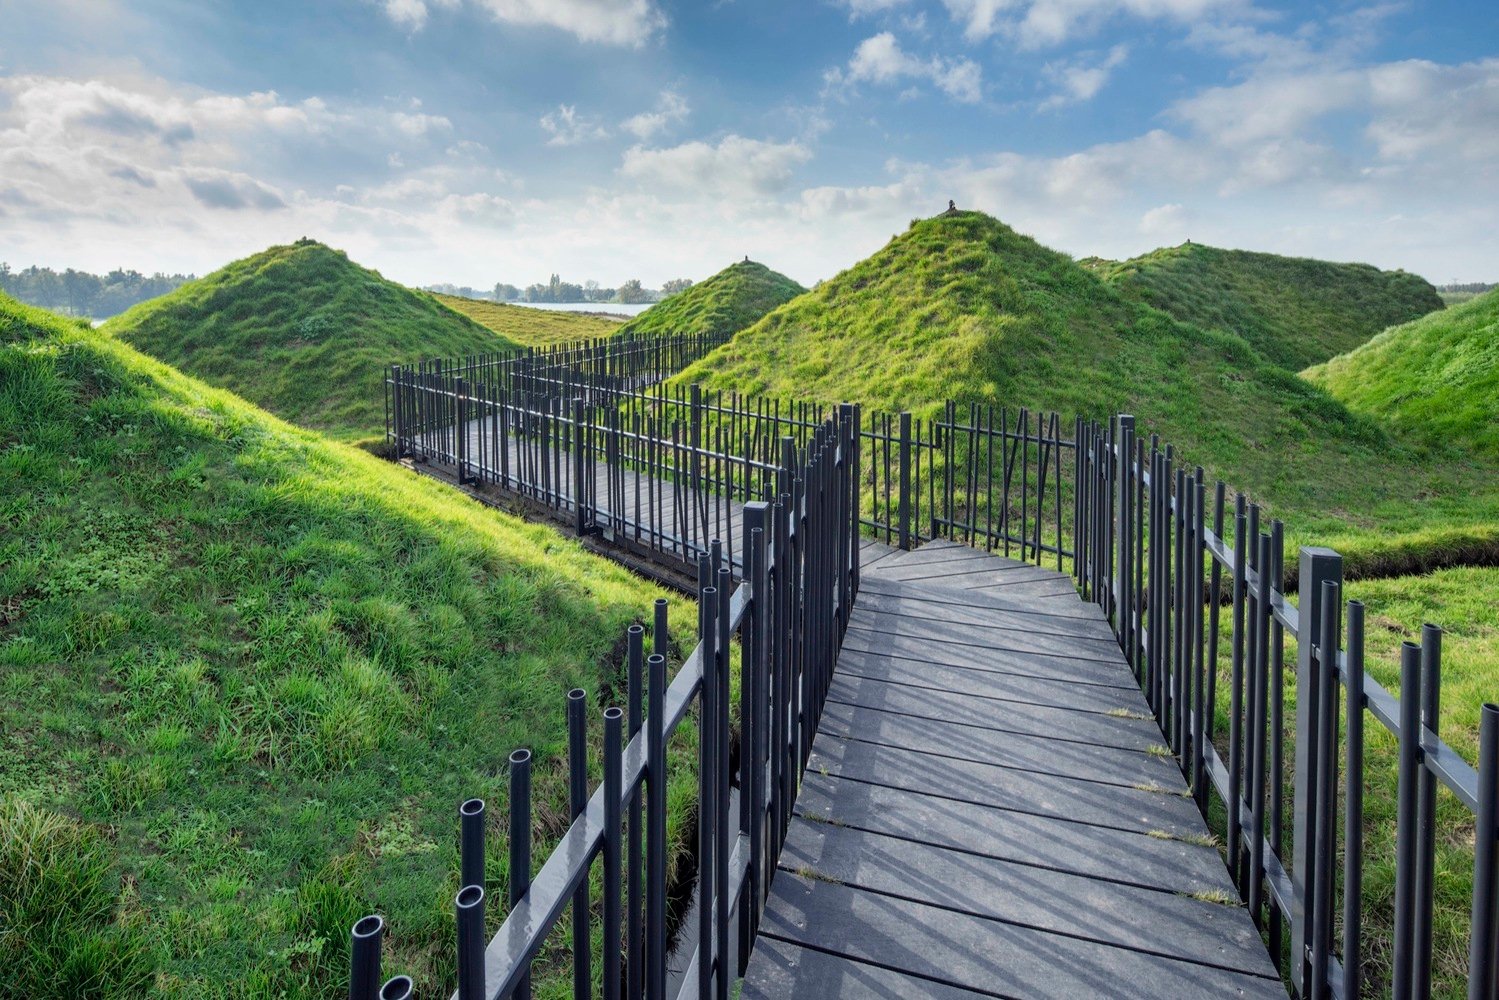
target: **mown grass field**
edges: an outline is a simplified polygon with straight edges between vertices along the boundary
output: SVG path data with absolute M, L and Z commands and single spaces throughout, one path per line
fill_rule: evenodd
M 747 327 L 774 309 L 803 293 L 805 289 L 793 280 L 757 262 L 745 260 L 731 265 L 711 277 L 669 297 L 625 324 L 620 331 L 628 335 L 651 335 L 697 333 L 734 333 Z
M 490 890 L 504 897 L 505 756 L 516 745 L 535 748 L 537 865 L 565 826 L 564 691 L 577 684 L 595 692 L 618 679 L 610 650 L 662 592 L 551 531 L 477 505 L 444 486 L 280 420 L 139 353 L 113 336 L 0 298 L 0 912 L 0 954 L 11 995 L 46 1000 L 82 997 L 330 997 L 343 987 L 349 924 L 378 909 L 392 924 L 386 967 L 416 975 L 423 996 L 452 988 L 452 899 L 457 887 L 456 804 L 472 794 L 491 802 Z M 695 617 L 691 604 L 674 598 L 673 631 L 689 637 Z M 553 956 L 542 964 L 545 990 L 567 978 Z M 673 835 L 689 821 L 681 795 L 673 792 Z
M 385 416 L 380 374 L 392 363 L 504 350 L 516 344 L 439 303 L 431 294 L 410 290 L 350 261 L 344 253 L 306 239 L 290 246 L 272 247 L 125 312 L 106 323 L 109 332 L 145 352 L 215 386 L 228 389 L 283 418 L 344 440 L 370 439 L 383 433 Z
M 1302 372 L 1306 379 L 1326 389 L 1353 410 L 1379 420 L 1412 437 L 1434 444 L 1469 448 L 1499 462 L 1499 290 L 1492 290 L 1465 303 L 1386 331 L 1356 349 Z
M 607 315 L 608 304 L 599 304 L 600 314 L 581 313 L 537 308 L 439 294 L 434 297 L 444 306 L 495 332 L 507 340 L 524 347 L 545 347 L 613 336 L 620 328 L 624 319 Z
M 1296 371 L 1354 348 L 1385 328 L 1443 309 L 1443 298 L 1429 282 L 1405 271 L 1384 271 L 1365 264 L 1330 262 L 1187 243 L 1121 262 L 1091 258 L 1080 262 L 1128 294 L 1198 328 L 1225 330 L 1242 338 L 1268 361 Z

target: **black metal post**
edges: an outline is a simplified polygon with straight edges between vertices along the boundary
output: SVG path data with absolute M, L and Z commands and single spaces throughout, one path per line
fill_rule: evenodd
M 531 771 L 532 755 L 530 749 L 517 749 L 509 755 L 510 770 L 509 861 L 508 865 L 510 906 L 512 910 L 523 900 L 529 889 L 531 876 Z M 513 995 L 516 1000 L 531 1000 L 531 979 L 529 971 L 520 981 Z
M 374 1000 L 380 975 L 382 939 L 385 925 L 382 917 L 372 914 L 362 918 L 353 925 L 350 936 L 351 954 L 349 1000 Z

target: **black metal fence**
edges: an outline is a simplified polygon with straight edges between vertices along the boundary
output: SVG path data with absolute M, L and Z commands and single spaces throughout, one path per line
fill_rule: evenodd
M 793 405 L 661 384 L 671 365 L 641 356 L 583 378 L 552 362 L 542 378 L 522 363 L 395 367 L 389 378 L 390 436 L 400 456 L 452 466 L 461 481 L 493 484 L 572 518 L 577 528 L 699 571 L 708 562 L 704 641 L 663 698 L 667 736 L 699 694 L 712 719 L 728 710 L 717 686 L 728 634 L 761 634 L 753 594 L 771 586 L 771 651 L 747 643 L 745 656 L 770 656 L 774 666 L 746 671 L 746 738 L 764 740 L 769 781 L 746 801 L 772 813 L 757 847 L 733 839 L 721 823 L 699 849 L 705 896 L 753 928 L 752 910 L 738 911 L 747 884 L 763 899 L 765 864 L 776 847 L 857 580 L 856 537 L 862 532 L 903 548 L 939 537 L 1072 570 L 1083 596 L 1102 605 L 1203 813 L 1224 812 L 1228 866 L 1280 969 L 1300 997 L 1354 998 L 1363 990 L 1365 726 L 1370 717 L 1399 741 L 1395 915 L 1391 952 L 1395 998 L 1431 995 L 1437 790 L 1444 786 L 1473 813 L 1475 832 L 1469 995 L 1498 997 L 1499 707 L 1483 708 L 1478 772 L 1439 738 L 1441 632 L 1431 625 L 1402 651 L 1400 701 L 1364 671 L 1364 607 L 1341 597 L 1341 560 L 1331 550 L 1306 548 L 1299 554 L 1300 609 L 1287 599 L 1283 527 L 1242 496 L 1182 465 L 1172 446 L 1138 436 L 1128 415 L 1103 425 L 1046 414 L 948 404 L 934 417 Z M 660 980 L 632 942 L 644 932 L 664 933 L 664 920 L 637 923 L 637 894 L 629 893 L 624 969 L 647 972 L 617 981 L 627 996 L 659 996 Z M 577 891 L 580 859 L 603 850 L 604 804 L 598 792 L 562 846 L 568 892 Z M 838 465 L 844 509 L 816 530 L 794 484 L 821 482 L 829 463 Z M 632 709 L 619 793 L 628 812 L 649 769 Z M 512 971 L 535 954 L 536 934 L 516 930 L 497 956 L 492 943 L 486 996 L 508 996 L 494 985 L 501 958 Z M 725 921 L 715 909 L 697 973 L 723 983 Z M 546 908 L 522 911 L 537 934 L 554 924 L 567 900 L 553 888 Z M 853 562 L 823 552 L 824 530 L 832 530 Z M 699 791 L 709 803 L 730 787 L 733 777 Z M 648 865 L 645 895 L 665 888 Z M 753 528 L 763 531 L 771 556 L 758 554 Z M 1295 685 L 1293 708 L 1286 701 L 1287 662 Z M 790 566 L 759 585 L 756 573 Z M 736 772 L 741 789 L 760 771 Z M 701 347 L 674 345 L 679 359 Z M 790 677 L 795 697 L 775 688 Z M 728 601 L 730 579 L 745 581 Z
M 773 473 L 773 501 L 748 501 L 742 511 L 740 583 L 734 587 L 726 549 L 713 540 L 698 560 L 699 640 L 667 686 L 666 601 L 656 602 L 649 657 L 643 625 L 628 629 L 626 705 L 603 711 L 603 780 L 588 794 L 585 693 L 570 692 L 567 708 L 573 823 L 531 881 L 530 752 L 518 749 L 510 758 L 508 917 L 487 946 L 483 940 L 487 885 L 483 860 L 485 803 L 473 799 L 460 805 L 462 888 L 456 897 L 458 1000 L 529 997 L 531 963 L 571 906 L 575 996 L 592 995 L 589 870 L 602 864 L 602 996 L 664 998 L 667 990 L 667 745 L 697 705 L 697 916 L 686 979 L 700 997 L 728 998 L 730 982 L 742 975 L 858 584 L 859 554 L 855 485 L 859 482 L 860 441 L 858 409 L 846 405 L 812 429 L 804 449 L 787 443 L 787 462 Z M 353 928 L 352 999 L 409 997 L 411 980 L 399 976 L 377 987 L 382 920 L 372 915 Z M 738 746 L 731 725 L 731 648 L 737 636 L 739 654 Z
M 449 467 L 461 484 L 491 484 L 572 524 L 579 534 L 597 534 L 621 548 L 691 569 L 713 539 L 725 539 L 728 565 L 737 573 L 743 566 L 736 546 L 742 504 L 773 497 L 777 474 L 831 414 L 826 408 L 805 402 L 792 404 L 659 382 L 675 361 L 707 346 L 664 339 L 634 345 L 614 374 L 571 373 L 557 359 L 443 362 L 391 368 L 387 381 L 387 435 L 397 458 Z M 861 525 L 874 536 L 904 548 L 936 538 L 956 538 L 997 553 L 1064 566 L 1076 494 L 1075 427 L 1050 414 L 948 404 L 937 417 L 873 413 L 861 420 L 860 441 L 870 457 L 857 483 Z
M 1284 595 L 1284 529 L 1240 493 L 1228 507 L 1224 483 L 1205 484 L 1202 469 L 1182 466 L 1170 445 L 1136 435 L 1133 417 L 1123 417 L 1080 427 L 1076 577 L 1082 592 L 1105 608 L 1172 752 L 1178 756 L 1200 809 L 1220 804 L 1226 815 L 1226 852 L 1231 873 L 1283 976 L 1301 998 L 1353 998 L 1363 995 L 1363 885 L 1368 836 L 1364 826 L 1366 721 L 1382 726 L 1399 742 L 1391 996 L 1425 998 L 1432 993 L 1437 790 L 1444 786 L 1473 813 L 1475 846 L 1468 994 L 1473 999 L 1496 997 L 1499 962 L 1499 868 L 1499 706 L 1483 706 L 1477 772 L 1439 737 L 1441 629 L 1426 624 L 1419 643 L 1402 644 L 1399 700 L 1366 672 L 1364 606 L 1356 600 L 1342 603 L 1341 557 L 1330 549 L 1306 547 L 1299 552 L 1299 608 Z M 1293 712 L 1285 706 L 1286 641 L 1295 642 Z M 1218 690 L 1221 659 L 1227 658 L 1227 732 L 1215 725 L 1225 694 Z

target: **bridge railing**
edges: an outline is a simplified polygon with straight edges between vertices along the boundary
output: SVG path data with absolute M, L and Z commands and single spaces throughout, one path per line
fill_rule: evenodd
M 698 561 L 699 640 L 666 686 L 669 647 L 665 601 L 656 602 L 649 657 L 644 626 L 630 626 L 627 637 L 625 705 L 603 710 L 602 781 L 588 794 L 586 692 L 573 690 L 567 702 L 572 823 L 533 880 L 529 750 L 510 755 L 508 916 L 486 946 L 484 932 L 488 893 L 501 887 L 484 876 L 485 802 L 471 799 L 460 806 L 462 888 L 455 899 L 457 1000 L 530 997 L 531 963 L 571 908 L 575 997 L 592 996 L 590 871 L 602 865 L 602 996 L 666 998 L 672 943 L 668 937 L 667 818 L 668 747 L 683 724 L 697 727 L 697 920 L 682 932 L 686 973 L 673 995 L 728 998 L 731 981 L 743 973 L 858 584 L 859 554 L 855 484 L 859 482 L 860 439 L 857 408 L 845 406 L 816 427 L 779 474 L 774 501 L 747 503 L 743 512 L 740 583 L 735 588 L 725 548 L 713 541 Z M 352 929 L 351 1000 L 410 997 L 411 981 L 402 975 L 379 985 L 382 919 L 371 915 Z M 732 712 L 735 637 L 739 653 L 737 713 Z
M 1224 483 L 1205 484 L 1203 469 L 1183 466 L 1171 446 L 1137 434 L 1132 416 L 1080 426 L 1075 575 L 1082 593 L 1102 605 L 1199 806 L 1207 815 L 1212 797 L 1226 812 L 1226 854 L 1230 872 L 1280 971 L 1301 998 L 1356 998 L 1365 994 L 1364 867 L 1372 836 L 1365 826 L 1367 722 L 1387 730 L 1398 743 L 1393 934 L 1375 945 L 1392 956 L 1389 993 L 1398 999 L 1432 994 L 1438 788 L 1444 787 L 1473 814 L 1474 837 L 1468 996 L 1492 999 L 1499 985 L 1499 706 L 1483 706 L 1477 771 L 1439 736 L 1442 631 L 1431 625 L 1401 647 L 1399 699 L 1366 671 L 1364 605 L 1342 599 L 1342 559 L 1330 549 L 1306 547 L 1298 555 L 1299 607 L 1285 596 L 1284 527 L 1239 493 L 1229 507 Z M 1294 672 L 1294 703 L 1286 705 L 1286 669 Z M 1226 732 L 1216 724 L 1226 700 Z M 1295 643 L 1295 659 L 1286 659 L 1287 641 Z
M 451 467 L 460 483 L 489 484 L 538 504 L 584 533 L 598 533 L 653 560 L 692 567 L 712 538 L 727 539 L 730 568 L 741 565 L 733 543 L 738 504 L 772 498 L 791 448 L 802 448 L 828 415 L 824 407 L 655 382 L 643 385 L 634 375 L 573 373 L 555 356 L 545 359 L 545 377 L 530 362 L 466 360 L 391 367 L 387 380 L 388 437 L 396 456 Z M 1073 553 L 1070 536 L 1077 476 L 1075 425 L 1056 414 L 948 404 L 934 416 L 869 413 L 861 424 L 861 442 L 870 455 L 859 481 L 860 520 L 867 533 L 904 548 L 938 537 L 1037 562 L 1054 559 L 1059 570 Z M 692 354 L 683 344 L 656 345 L 674 358 Z M 668 370 L 658 359 L 650 367 L 651 379 Z

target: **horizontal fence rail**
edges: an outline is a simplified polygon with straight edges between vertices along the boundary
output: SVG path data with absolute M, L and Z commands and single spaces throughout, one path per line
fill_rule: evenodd
M 462 887 L 455 899 L 457 1000 L 529 997 L 531 963 L 570 908 L 573 922 L 574 996 L 592 996 L 590 871 L 599 863 L 603 881 L 601 978 L 603 997 L 666 998 L 670 941 L 667 934 L 667 752 L 673 736 L 697 708 L 697 925 L 680 929 L 690 960 L 679 996 L 727 998 L 748 957 L 858 584 L 859 415 L 856 407 L 844 406 L 810 431 L 805 449 L 788 444 L 791 462 L 776 471 L 774 500 L 746 503 L 741 537 L 742 569 L 734 588 L 725 547 L 714 540 L 698 561 L 699 639 L 667 687 L 667 602 L 656 602 L 649 657 L 642 624 L 627 632 L 626 705 L 603 710 L 603 778 L 592 793 L 588 793 L 586 693 L 575 689 L 567 698 L 572 824 L 531 880 L 530 750 L 517 750 L 510 757 L 509 915 L 487 946 L 483 935 L 488 883 L 483 860 L 485 802 L 470 799 L 459 806 Z M 362 919 L 352 933 L 351 1000 L 409 995 L 410 980 L 397 976 L 378 988 L 381 917 Z M 731 712 L 734 639 L 739 652 L 737 713 Z
M 1102 606 L 1205 815 L 1213 797 L 1226 811 L 1226 853 L 1230 872 L 1280 971 L 1299 997 L 1352 999 L 1363 995 L 1363 867 L 1369 844 L 1364 826 L 1366 719 L 1384 728 L 1399 742 L 1393 940 L 1377 943 L 1393 954 L 1392 997 L 1431 997 L 1437 787 L 1447 787 L 1473 814 L 1475 839 L 1468 996 L 1495 998 L 1499 968 L 1499 706 L 1483 706 L 1477 771 L 1439 737 L 1441 630 L 1429 624 L 1401 650 L 1399 700 L 1365 670 L 1364 605 L 1342 601 L 1342 559 L 1331 549 L 1306 547 L 1299 552 L 1299 608 L 1284 595 L 1284 527 L 1239 493 L 1229 508 L 1224 483 L 1206 484 L 1202 468 L 1185 468 L 1170 445 L 1137 435 L 1133 418 L 1125 414 L 1107 423 L 1080 425 L 1075 574 L 1080 590 Z M 1227 657 L 1228 732 L 1218 731 L 1220 657 Z M 1287 710 L 1284 695 L 1287 668 L 1294 672 L 1294 713 Z M 1286 659 L 1287 639 L 1296 643 L 1296 658 Z

